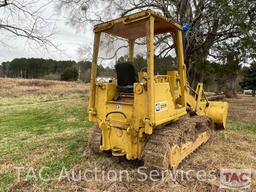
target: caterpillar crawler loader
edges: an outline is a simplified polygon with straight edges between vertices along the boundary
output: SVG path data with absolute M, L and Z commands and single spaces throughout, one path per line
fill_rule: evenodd
M 207 142 L 215 128 L 225 129 L 228 107 L 227 102 L 218 102 L 208 101 L 204 93 L 203 84 L 199 83 L 195 91 L 188 85 L 186 74 L 186 67 L 184 63 L 183 42 L 183 30 L 181 26 L 162 16 L 152 11 L 148 10 L 133 14 L 94 26 L 94 38 L 93 57 L 91 71 L 90 92 L 88 112 L 90 121 L 94 123 L 92 136 L 89 142 L 90 147 L 94 152 L 105 151 L 111 151 L 113 156 L 124 156 L 129 160 L 143 160 L 145 166 L 163 169 L 171 169 L 175 170 L 182 161 L 184 159 L 201 145 Z M 126 39 L 128 43 L 128 50 L 129 61 L 125 63 L 119 63 L 115 65 L 117 76 L 116 80 L 113 80 L 106 83 L 98 82 L 96 77 L 97 71 L 97 61 L 100 43 L 101 33 L 105 33 Z M 175 39 L 178 67 L 176 71 L 168 71 L 166 75 L 155 75 L 154 68 L 154 36 L 160 34 L 165 34 L 170 32 Z M 135 40 L 142 37 L 146 37 L 147 55 L 147 67 L 146 71 L 136 73 L 133 66 L 134 58 L 134 45 Z

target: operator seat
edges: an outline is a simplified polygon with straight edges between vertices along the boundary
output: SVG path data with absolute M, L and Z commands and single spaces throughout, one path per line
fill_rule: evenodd
M 133 85 L 137 80 L 137 76 L 135 70 L 135 69 L 132 63 L 128 62 L 120 62 L 115 65 L 115 69 L 117 74 L 117 81 L 119 92 L 129 93 L 133 93 Z

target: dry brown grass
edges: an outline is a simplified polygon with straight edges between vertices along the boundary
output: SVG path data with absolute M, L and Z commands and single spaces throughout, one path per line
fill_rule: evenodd
M 98 156 L 93 154 L 89 151 L 87 146 L 83 146 L 84 150 L 83 158 L 72 167 L 76 170 L 94 170 L 95 166 L 99 170 L 106 172 L 112 170 L 118 171 L 123 170 L 127 170 L 131 180 L 118 181 L 102 180 L 98 181 L 90 180 L 73 181 L 63 180 L 59 182 L 53 181 L 49 182 L 45 188 L 36 183 L 18 183 L 11 188 L 14 191 L 24 190 L 25 191 L 33 191 L 36 189 L 54 191 L 87 191 L 91 192 L 98 191 L 121 192 L 135 192 L 148 191 L 153 192 L 157 191 L 164 192 L 193 192 L 213 191 L 211 192 L 224 191 L 219 189 L 219 178 L 220 169 L 225 168 L 250 168 L 256 171 L 256 134 L 245 130 L 235 130 L 235 128 L 228 127 L 226 130 L 218 132 L 209 140 L 207 144 L 203 145 L 186 160 L 181 164 L 180 169 L 184 171 L 192 170 L 197 171 L 202 170 L 213 171 L 217 179 L 214 181 L 208 180 L 210 181 L 180 181 L 175 183 L 169 179 L 161 181 L 137 181 L 142 177 L 137 172 L 138 165 L 134 162 L 128 161 L 123 158 L 117 158 L 107 154 Z M 239 100 L 229 100 L 230 104 L 230 108 L 229 121 L 237 120 L 238 116 L 234 114 L 234 108 L 240 112 L 239 119 L 243 120 L 247 113 L 247 107 L 243 107 L 248 104 L 248 107 L 256 105 L 256 100 L 252 98 L 242 98 Z M 254 172 L 252 180 L 252 185 L 251 192 L 256 191 L 256 177 Z M 194 174 L 192 179 L 196 179 Z M 245 122 L 249 121 L 248 118 Z
M 15 144 L 15 139 L 20 140 L 24 137 L 29 136 L 27 141 L 33 144 L 37 141 L 41 144 L 29 150 L 24 149 L 23 159 L 14 161 L 15 151 L 0 158 L 0 162 L 3 167 L 10 172 L 18 162 L 26 167 L 33 166 L 39 167 L 43 165 L 47 162 L 54 162 L 57 157 L 62 154 L 67 152 L 66 146 L 69 142 L 64 139 L 74 136 L 74 139 L 82 135 L 85 137 L 84 143 L 77 141 L 77 145 L 82 149 L 77 151 L 79 158 L 70 164 L 76 170 L 92 170 L 96 167 L 102 171 L 116 170 L 114 171 L 127 170 L 131 178 L 129 181 L 116 181 L 102 180 L 95 182 L 94 180 L 70 181 L 64 180 L 58 181 L 54 180 L 47 182 L 13 181 L 9 187 L 9 191 L 78 191 L 93 192 L 98 191 L 121 192 L 162 191 L 160 192 L 183 191 L 196 191 L 219 191 L 219 180 L 212 181 L 186 181 L 175 183 L 169 180 L 152 182 L 152 181 L 139 182 L 138 179 L 142 176 L 137 173 L 138 164 L 121 158 L 116 158 L 106 154 L 100 155 L 94 155 L 88 150 L 87 141 L 87 135 L 90 130 L 82 129 L 76 130 L 65 130 L 61 132 L 53 133 L 51 131 L 43 136 L 39 135 L 28 135 L 29 133 L 23 132 L 16 134 L 16 138 L 7 138 Z M 256 130 L 256 99 L 251 97 L 241 97 L 237 99 L 229 99 L 230 108 L 227 129 L 216 133 L 210 140 L 210 141 L 201 147 L 182 163 L 179 168 L 185 171 L 192 169 L 196 171 L 203 170 L 213 170 L 216 177 L 218 177 L 221 168 L 250 168 L 256 170 Z M 88 88 L 84 85 L 79 83 L 71 83 L 55 81 L 34 80 L 12 79 L 2 79 L 0 81 L 0 97 L 17 97 L 10 101 L 3 100 L 6 104 L 6 108 L 11 111 L 16 110 L 16 106 L 12 108 L 8 105 L 14 101 L 28 107 L 29 102 L 23 103 L 19 100 L 26 95 L 33 95 L 34 99 L 30 102 L 37 102 L 35 95 L 41 95 L 58 94 L 83 93 Z M 61 100 L 62 98 L 56 97 L 52 103 L 40 103 L 40 110 L 50 111 L 54 109 L 56 113 L 62 110 L 66 112 L 69 108 L 78 107 L 86 101 L 78 97 L 70 98 L 66 101 Z M 78 120 L 76 115 L 65 117 L 64 123 L 71 123 Z M 250 191 L 256 191 L 255 172 L 253 178 L 253 187 Z M 50 125 L 45 125 L 44 130 L 51 129 Z M 63 142 L 51 141 L 51 140 L 63 139 Z M 0 143 L 8 142 L 3 137 Z M 19 110 L 23 110 L 23 106 L 18 106 Z M 81 116 L 86 112 L 81 111 Z M 56 121 L 60 120 L 56 116 Z M 63 163 L 61 160 L 56 162 Z M 59 173 L 61 170 L 55 170 Z M 56 108 L 63 105 L 64 107 Z
M 238 131 L 235 126 L 237 122 L 251 123 L 255 122 L 256 104 L 256 99 L 251 97 L 241 97 L 238 99 L 229 99 L 228 101 L 230 105 L 229 114 L 229 121 L 227 129 L 215 133 L 208 143 L 202 146 L 180 165 L 180 169 L 184 171 L 192 170 L 197 171 L 204 170 L 209 171 L 213 171 L 217 179 L 214 181 L 184 181 L 176 183 L 169 180 L 152 182 L 153 181 L 138 182 L 137 179 L 141 177 L 136 172 L 137 166 L 130 162 L 125 160 L 108 156 L 104 156 L 99 158 L 89 152 L 87 148 L 85 150 L 85 158 L 80 163 L 76 165 L 76 169 L 92 169 L 96 167 L 100 168 L 106 171 L 111 170 L 128 170 L 132 178 L 132 181 L 118 181 L 114 182 L 106 181 L 97 182 L 91 181 L 73 182 L 70 186 L 70 182 L 63 182 L 60 187 L 65 190 L 70 191 L 78 190 L 79 191 L 114 191 L 118 192 L 125 191 L 133 191 L 137 192 L 144 191 L 160 191 L 164 192 L 175 191 L 193 191 L 197 192 L 206 191 L 224 191 L 219 188 L 219 173 L 222 168 L 249 168 L 255 171 L 256 169 L 256 134 L 250 130 L 247 130 L 244 124 L 241 125 L 242 129 Z M 254 171 L 252 179 L 252 187 L 249 191 L 256 191 L 256 174 Z M 252 124 L 255 129 L 256 131 L 256 124 Z M 250 112 L 254 113 L 251 116 Z
M 63 95 L 73 93 L 84 93 L 88 90 L 88 86 L 87 86 L 83 83 L 72 82 L 56 81 L 46 80 L 32 79 L 28 79 L 6 78 L 0 78 L 0 96 L 3 97 L 16 97 L 26 95 Z

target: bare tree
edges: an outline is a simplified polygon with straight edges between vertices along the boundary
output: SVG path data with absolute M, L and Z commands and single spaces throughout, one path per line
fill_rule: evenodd
M 71 18 L 70 23 L 77 27 L 89 23 L 93 24 L 111 19 L 120 16 L 146 9 L 152 9 L 159 12 L 178 23 L 182 24 L 185 22 L 190 24 L 191 28 L 186 34 L 185 39 L 185 44 L 184 48 L 185 52 L 185 62 L 187 66 L 191 84 L 194 88 L 198 82 L 203 80 L 203 69 L 209 56 L 211 50 L 213 46 L 219 45 L 224 42 L 235 41 L 248 35 L 250 23 L 254 26 L 255 10 L 255 1 L 247 0 L 235 0 L 231 1 L 219 0 L 140 0 L 108 0 L 104 1 L 98 0 L 59 0 L 59 4 L 58 7 L 68 12 Z M 168 44 L 168 42 L 158 51 L 158 55 L 164 57 L 171 51 L 174 49 L 173 44 Z M 164 36 L 157 39 L 156 43 L 165 41 L 167 39 Z
M 43 12 L 52 1 L 53 0 L 48 0 L 43 3 L 39 1 L 31 0 L 4 0 L 0 2 L 0 16 L 1 14 L 0 23 L 0 30 L 1 32 L 0 43 L 5 44 L 6 38 L 15 36 L 16 37 L 22 37 L 37 43 L 40 46 L 46 48 L 50 45 L 56 47 L 52 42 L 51 38 L 53 34 L 53 26 L 49 20 L 51 16 L 43 17 Z

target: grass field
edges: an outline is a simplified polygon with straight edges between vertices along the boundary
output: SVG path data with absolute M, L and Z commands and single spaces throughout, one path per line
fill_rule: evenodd
M 0 177 L 0 191 L 120 191 L 217 191 L 219 186 L 218 182 L 199 182 L 199 181 L 175 183 L 170 183 L 170 181 L 140 182 L 136 180 L 127 181 L 99 180 L 101 181 L 87 180 L 70 181 L 66 178 L 58 179 L 64 168 L 68 171 L 72 169 L 79 170 L 93 169 L 97 167 L 101 170 L 128 170 L 134 179 L 139 176 L 135 172 L 137 164 L 133 162 L 129 162 L 122 159 L 115 158 L 105 154 L 101 155 L 92 155 L 87 146 L 89 133 L 91 125 L 87 119 L 87 88 L 84 84 L 34 80 L 24 80 L 0 79 Z M 220 168 L 250 168 L 256 170 L 256 98 L 248 97 L 242 97 L 238 99 L 228 100 L 230 106 L 228 124 L 227 129 L 216 133 L 210 141 L 199 149 L 181 164 L 181 169 L 186 170 L 192 169 L 199 170 L 215 170 L 218 177 Z M 45 180 L 39 179 L 39 170 L 43 167 L 47 167 L 41 174 L 46 178 L 52 178 L 49 180 Z M 252 190 L 256 191 L 255 173 L 254 172 Z M 17 168 L 20 167 L 20 178 L 18 179 Z M 80 175 L 75 171 L 75 176 Z

